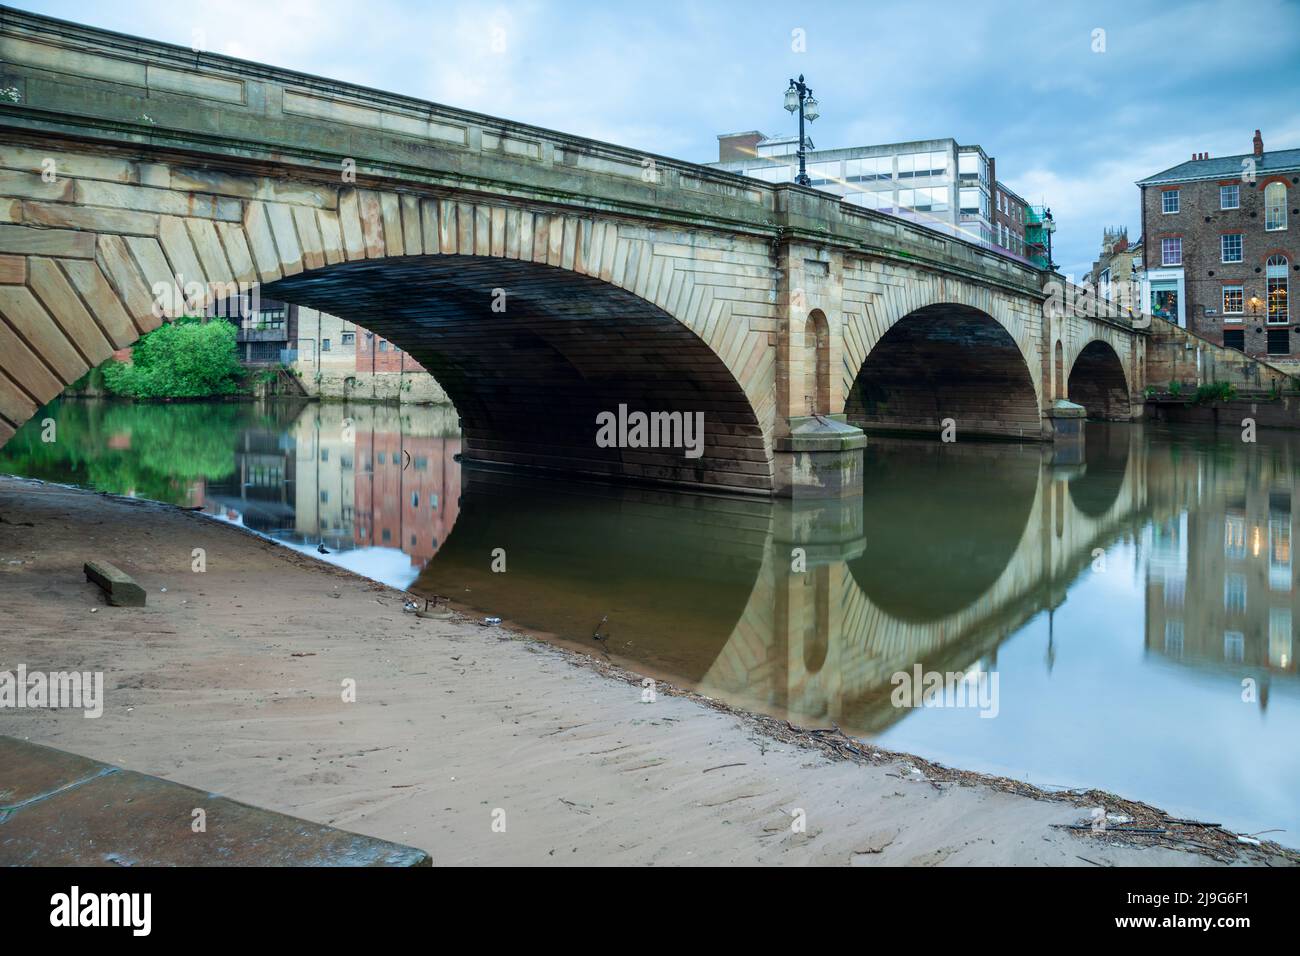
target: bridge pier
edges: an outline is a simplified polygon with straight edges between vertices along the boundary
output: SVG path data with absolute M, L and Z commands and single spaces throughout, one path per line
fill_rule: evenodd
M 790 419 L 789 434 L 774 440 L 775 472 L 775 494 L 781 497 L 800 498 L 842 498 L 860 495 L 863 489 L 863 450 L 868 440 L 861 429 L 845 423 L 843 415 L 827 416 L 803 416 Z
M 1045 438 L 1053 444 L 1053 461 L 1062 464 L 1082 462 L 1084 458 L 1086 410 L 1083 406 L 1059 398 L 1043 412 Z
M 777 430 L 773 442 L 775 495 L 782 497 L 843 498 L 862 494 L 863 451 L 867 441 L 863 430 L 847 423 L 845 414 L 832 412 L 845 406 L 845 388 L 841 376 L 832 372 L 844 366 L 844 255 L 820 245 L 789 240 L 776 247 L 778 274 L 776 293 L 778 314 L 784 317 L 779 324 L 776 339 L 776 368 Z M 785 198 L 795 205 L 807 197 L 791 194 Z

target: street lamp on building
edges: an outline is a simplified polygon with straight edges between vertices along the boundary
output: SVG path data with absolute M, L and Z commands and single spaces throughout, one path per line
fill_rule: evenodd
M 784 105 L 788 112 L 799 112 L 799 142 L 798 146 L 799 170 L 795 182 L 804 186 L 811 186 L 811 181 L 806 172 L 806 152 L 805 119 L 809 122 L 815 121 L 819 116 L 819 106 L 811 88 L 805 84 L 802 73 L 797 80 L 792 79 L 786 92 Z
M 1263 301 L 1257 296 L 1251 296 L 1247 304 L 1247 314 L 1252 322 L 1259 322 L 1263 314 Z
M 1052 251 L 1052 235 L 1056 229 L 1056 225 L 1049 206 L 1045 211 L 1043 219 L 1043 224 L 1047 240 L 1047 257 L 1049 270 L 1056 270 L 1056 265 L 1053 260 Z

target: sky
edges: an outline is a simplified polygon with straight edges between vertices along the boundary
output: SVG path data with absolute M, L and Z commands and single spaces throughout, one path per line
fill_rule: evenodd
M 1082 276 L 1098 254 L 1103 227 L 1126 226 L 1134 239 L 1141 229 L 1136 181 L 1208 151 L 1214 157 L 1248 153 L 1255 128 L 1261 128 L 1266 149 L 1300 148 L 1300 0 L 1176 2 L 1043 0 L 1027 2 L 824 0 L 817 4 L 651 0 L 474 3 L 403 0 L 137 0 L 20 2 L 14 6 L 57 17 L 320 75 L 691 161 L 715 161 L 719 133 L 756 129 L 772 135 L 794 133 L 797 124 L 781 105 L 790 76 L 804 74 L 818 97 L 822 114 L 809 131 L 820 149 L 946 137 L 981 146 L 997 160 L 999 178 L 1033 204 L 1049 204 L 1058 223 L 1053 250 L 1063 272 Z

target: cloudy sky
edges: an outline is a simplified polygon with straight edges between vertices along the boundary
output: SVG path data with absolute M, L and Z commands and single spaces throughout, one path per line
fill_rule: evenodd
M 820 148 L 946 137 L 981 145 L 998 160 L 999 177 L 1031 202 L 1049 204 L 1059 222 L 1055 256 L 1066 272 L 1081 274 L 1092 263 L 1105 225 L 1127 225 L 1133 237 L 1139 230 L 1137 179 L 1187 160 L 1197 150 L 1220 156 L 1249 152 L 1254 128 L 1261 127 L 1267 149 L 1300 147 L 1300 0 L 1180 2 L 1045 0 L 1007 3 L 826 0 L 816 4 L 655 0 L 484 3 L 401 0 L 53 0 L 16 2 L 25 9 L 191 47 L 198 36 L 208 49 L 694 161 L 716 160 L 716 134 L 747 129 L 786 134 L 795 126 L 781 104 L 789 76 L 804 72 L 817 93 L 823 114 L 811 131 Z M 805 51 L 792 50 L 795 30 L 804 31 Z

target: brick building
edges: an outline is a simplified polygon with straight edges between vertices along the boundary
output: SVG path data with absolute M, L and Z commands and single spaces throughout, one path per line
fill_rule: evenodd
M 1291 370 L 1300 368 L 1300 316 L 1290 304 L 1289 291 L 1300 279 L 1300 148 L 1266 152 L 1260 132 L 1256 129 L 1252 152 L 1212 160 L 1207 154 L 1194 154 L 1191 160 L 1140 181 L 1144 242 L 1143 256 L 1153 313 L 1170 319 L 1204 337 Z
M 995 187 L 993 197 L 993 240 L 995 245 L 1024 258 L 1030 258 L 1035 251 L 1026 245 L 1026 224 L 1029 219 L 1029 203 L 996 178 L 996 161 L 990 157 L 990 166 Z
M 342 318 L 304 307 L 298 311 L 297 348 L 294 367 L 307 394 L 314 397 L 433 404 L 448 403 L 447 396 L 436 381 L 418 361 L 389 341 Z

